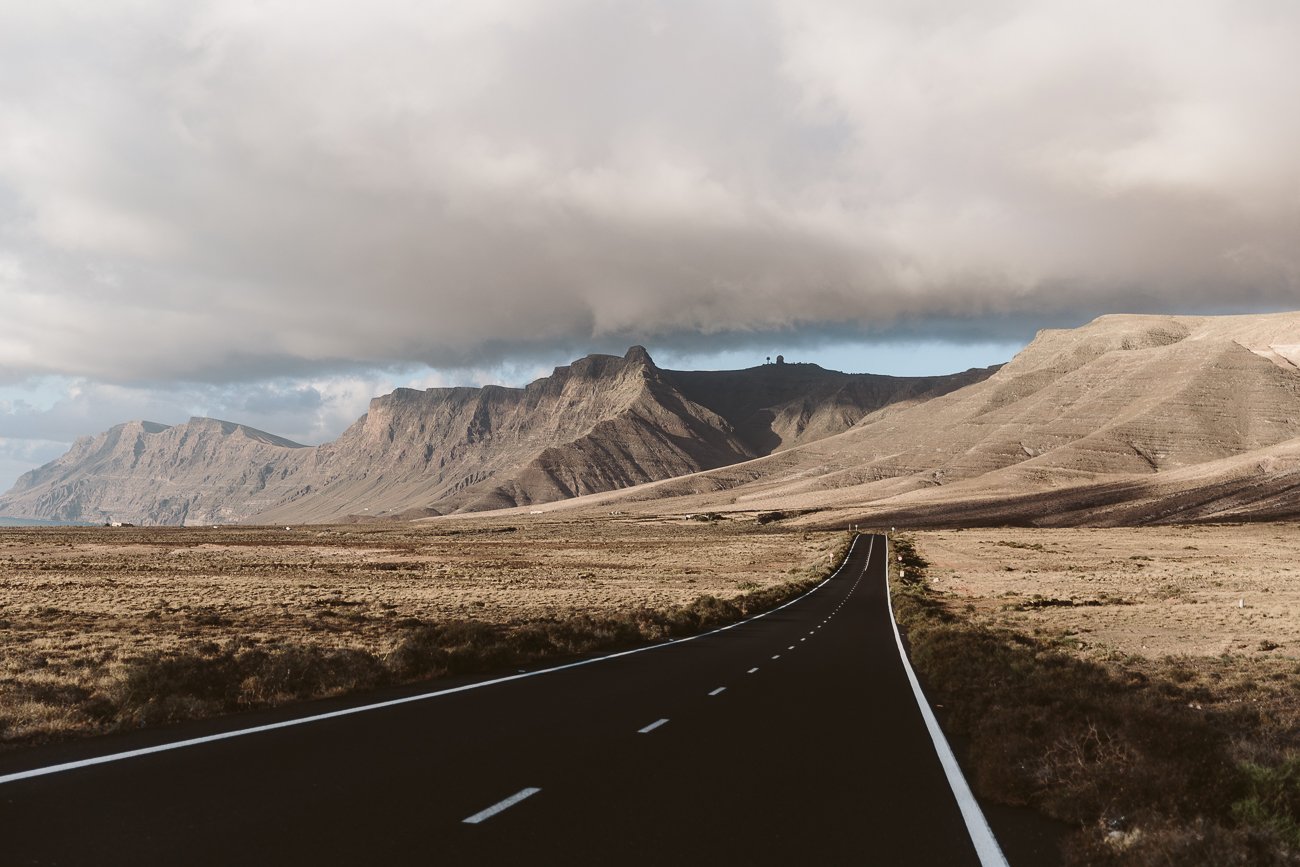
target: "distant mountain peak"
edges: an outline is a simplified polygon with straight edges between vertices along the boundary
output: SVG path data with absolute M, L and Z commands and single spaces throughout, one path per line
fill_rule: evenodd
M 646 348 L 640 345 L 634 345 L 629 348 L 625 354 L 624 359 L 629 362 L 641 364 L 649 367 L 654 368 L 655 364 Z
M 930 378 L 897 378 L 837 373 L 811 364 L 770 365 L 745 371 L 684 372 L 659 369 L 644 346 L 632 345 L 624 355 L 589 354 L 519 389 L 496 386 L 396 390 L 371 400 L 369 411 L 333 442 L 312 448 L 234 422 L 198 417 L 176 427 L 135 422 L 80 441 L 60 459 L 25 475 L 0 501 L 0 512 L 11 516 L 98 520 L 106 516 L 135 523 L 208 523 L 251 520 L 274 522 L 334 521 L 361 514 L 390 517 L 478 510 L 547 502 L 726 466 L 846 430 L 869 413 L 894 402 L 924 399 L 982 378 L 976 373 Z

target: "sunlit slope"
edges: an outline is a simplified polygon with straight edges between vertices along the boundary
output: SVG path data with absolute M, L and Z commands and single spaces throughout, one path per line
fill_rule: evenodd
M 137 421 L 81 442 L 62 458 L 25 476 L 0 502 L 0 514 L 19 517 L 133 521 L 141 523 L 199 523 L 241 521 L 296 523 L 384 517 L 406 518 L 540 504 L 689 474 L 732 464 L 843 431 L 882 405 L 915 403 L 988 377 L 992 368 L 950 376 L 906 378 L 840 373 L 809 364 L 765 365 L 738 371 L 689 372 L 660 370 L 642 347 L 634 347 L 624 356 L 590 355 L 522 387 L 401 389 L 373 400 L 367 413 L 333 442 L 309 448 L 231 423 L 199 418 L 173 427 Z
M 1156 480 L 1194 486 L 1220 472 L 1266 484 L 1288 464 L 1300 423 L 1300 314 L 1225 317 L 1105 316 L 1079 329 L 1044 331 L 1019 355 L 989 379 L 915 406 L 895 406 L 870 414 L 847 432 L 765 458 L 627 493 L 631 499 L 685 497 L 676 505 L 687 511 L 711 508 L 831 508 L 877 512 L 929 508 L 965 500 L 1003 501 L 1074 486 L 1122 483 L 1147 490 Z M 1022 515 L 1022 507 L 1008 508 L 1007 520 L 1051 520 L 1052 498 L 1033 504 L 1036 515 Z M 1237 464 L 1229 459 L 1257 453 L 1258 463 Z M 1000 507 L 984 503 L 985 518 L 995 520 Z M 1071 518 L 1083 521 L 1086 507 Z
M 144 421 L 127 422 L 93 437 L 83 437 L 61 458 L 23 475 L 0 501 L 0 512 L 17 517 L 96 522 L 120 521 L 177 524 L 202 524 L 239 520 L 251 512 L 278 502 L 292 484 L 285 481 L 311 458 L 313 449 L 243 425 L 207 418 L 194 418 L 184 424 L 170 426 Z

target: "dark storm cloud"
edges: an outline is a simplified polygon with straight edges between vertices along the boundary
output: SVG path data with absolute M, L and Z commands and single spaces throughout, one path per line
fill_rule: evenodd
M 1300 305 L 1300 56 L 1293 50 L 1300 9 L 1291 3 L 841 2 L 635 2 L 313 3 L 32 3 L 5 11 L 0 59 L 0 380 L 50 374 L 124 383 L 248 381 L 407 364 L 478 365 L 649 342 L 678 347 L 759 344 L 767 335 L 936 334 L 981 341 L 1117 310 L 1265 309 Z

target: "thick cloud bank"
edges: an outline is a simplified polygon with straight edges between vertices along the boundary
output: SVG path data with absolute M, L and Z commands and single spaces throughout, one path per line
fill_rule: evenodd
M 609 2 L 583 1 L 122 2 L 6 2 L 0 45 L 0 382 L 50 374 L 123 382 L 254 380 L 398 364 L 467 365 L 562 348 L 735 341 L 755 332 L 938 324 L 980 335 L 998 321 L 1048 320 L 1111 310 L 1255 309 L 1300 306 L 1300 6 L 1290 2 L 830 2 Z

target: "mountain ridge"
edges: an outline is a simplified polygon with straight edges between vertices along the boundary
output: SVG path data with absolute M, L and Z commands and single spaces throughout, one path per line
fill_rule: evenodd
M 917 406 L 896 405 L 867 415 L 849 430 L 774 455 L 604 498 L 608 503 L 653 501 L 656 511 L 827 509 L 839 520 L 958 525 L 970 522 L 972 510 L 983 523 L 1124 522 L 1187 520 L 1249 519 L 1252 514 L 1300 516 L 1300 501 L 1284 497 L 1300 437 L 1300 312 L 1236 316 L 1109 315 L 1076 329 L 1043 329 L 1025 349 L 990 377 Z M 1251 469 L 1237 459 L 1252 454 L 1274 470 Z M 1159 506 L 1162 491 L 1182 506 Z
M 924 400 L 989 376 L 993 368 L 940 377 L 896 377 L 841 373 L 806 364 L 764 365 L 739 371 L 674 371 L 658 368 L 644 347 L 632 346 L 624 356 L 590 354 L 519 388 L 499 386 L 399 389 L 371 400 L 369 410 L 333 441 L 309 447 L 232 422 L 198 418 L 177 426 L 135 421 L 78 441 L 62 458 L 26 474 L 0 500 L 0 514 L 15 517 L 133 521 L 138 523 L 323 522 L 369 517 L 416 517 L 545 503 L 726 466 L 844 430 L 868 413 L 887 405 Z

